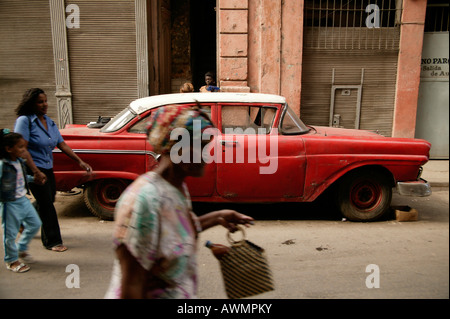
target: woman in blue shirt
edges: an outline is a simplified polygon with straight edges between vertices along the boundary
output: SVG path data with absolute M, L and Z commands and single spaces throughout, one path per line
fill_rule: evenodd
M 46 115 L 48 107 L 47 101 L 47 97 L 44 91 L 38 88 L 34 88 L 26 91 L 21 102 L 15 111 L 18 116 L 15 125 L 15 132 L 20 133 L 27 142 L 27 151 L 24 156 L 24 158 L 35 179 L 35 183 L 29 185 L 38 205 L 38 212 L 42 221 L 41 237 L 43 245 L 48 249 L 59 252 L 67 250 L 67 247 L 63 245 L 56 211 L 53 204 L 55 199 L 56 189 L 55 178 L 53 172 L 53 150 L 56 146 L 65 154 L 74 160 L 90 175 L 92 169 L 89 165 L 80 159 L 64 141 L 54 121 Z

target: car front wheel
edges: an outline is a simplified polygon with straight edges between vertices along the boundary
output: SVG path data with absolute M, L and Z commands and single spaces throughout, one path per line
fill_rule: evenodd
M 114 212 L 115 206 L 120 196 L 127 186 L 129 185 L 130 181 L 119 179 L 102 179 L 89 184 L 84 191 L 84 200 L 89 210 L 98 217 L 105 220 L 114 220 Z
M 338 188 L 337 199 L 339 208 L 343 215 L 350 220 L 355 221 L 373 221 L 378 219 L 389 211 L 392 197 L 392 189 L 390 181 L 386 175 L 374 170 L 359 170 L 350 173 L 344 176 Z

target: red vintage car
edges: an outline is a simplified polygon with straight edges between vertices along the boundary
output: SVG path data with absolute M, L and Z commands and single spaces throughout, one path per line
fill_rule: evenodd
M 112 219 L 115 205 L 121 193 L 135 178 L 158 165 L 158 156 L 146 140 L 146 127 L 149 116 L 161 106 L 172 104 L 185 104 L 194 105 L 198 102 L 209 114 L 217 129 L 209 154 L 213 160 L 207 163 L 204 177 L 186 179 L 193 201 L 210 202 L 312 202 L 326 190 L 333 187 L 337 205 L 344 216 L 352 221 L 372 221 L 378 219 L 389 210 L 394 186 L 403 195 L 426 196 L 432 194 L 428 183 L 420 178 L 422 167 L 429 159 L 430 142 L 419 139 L 385 137 L 370 131 L 305 125 L 289 107 L 283 96 L 251 93 L 188 93 L 160 95 L 137 99 L 100 129 L 89 128 L 85 125 L 68 125 L 61 133 L 67 144 L 85 161 L 93 167 L 93 175 L 88 175 L 73 162 L 56 149 L 54 153 L 54 169 L 58 191 L 68 191 L 75 187 L 83 187 L 85 201 L 92 213 L 104 219 Z

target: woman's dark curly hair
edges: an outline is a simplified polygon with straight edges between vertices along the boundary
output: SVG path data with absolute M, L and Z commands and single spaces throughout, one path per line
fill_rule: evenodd
M 38 88 L 32 88 L 28 90 L 24 93 L 24 94 L 21 101 L 15 111 L 16 111 L 16 115 L 20 116 L 25 115 L 32 115 L 35 113 L 34 108 L 37 99 L 40 94 L 45 94 L 45 93 L 42 89 Z

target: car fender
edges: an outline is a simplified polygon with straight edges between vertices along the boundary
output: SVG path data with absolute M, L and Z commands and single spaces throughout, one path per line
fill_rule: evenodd
M 93 182 L 97 180 L 106 179 L 122 179 L 134 181 L 139 175 L 135 173 L 122 171 L 94 171 L 90 174 L 88 174 L 84 171 L 54 171 L 57 188 L 57 190 L 62 191 L 69 191 L 75 187 L 80 187 L 89 183 Z
M 322 165 L 317 165 L 316 170 L 321 171 L 322 169 L 322 173 L 318 173 L 314 179 L 311 175 L 306 178 L 304 197 L 304 201 L 309 202 L 313 201 L 320 196 L 323 192 L 341 179 L 345 175 L 350 172 L 363 168 L 374 170 L 378 170 L 382 175 L 382 173 L 386 174 L 390 177 L 392 186 L 395 186 L 395 179 L 393 173 L 385 166 L 381 163 L 376 161 L 360 161 L 349 163 L 345 160 L 341 160 L 333 166 L 329 162 L 326 166 L 331 171 L 328 173 L 323 169 Z M 342 166 L 336 170 L 336 165 L 340 165 Z M 306 164 L 310 166 L 310 163 Z

